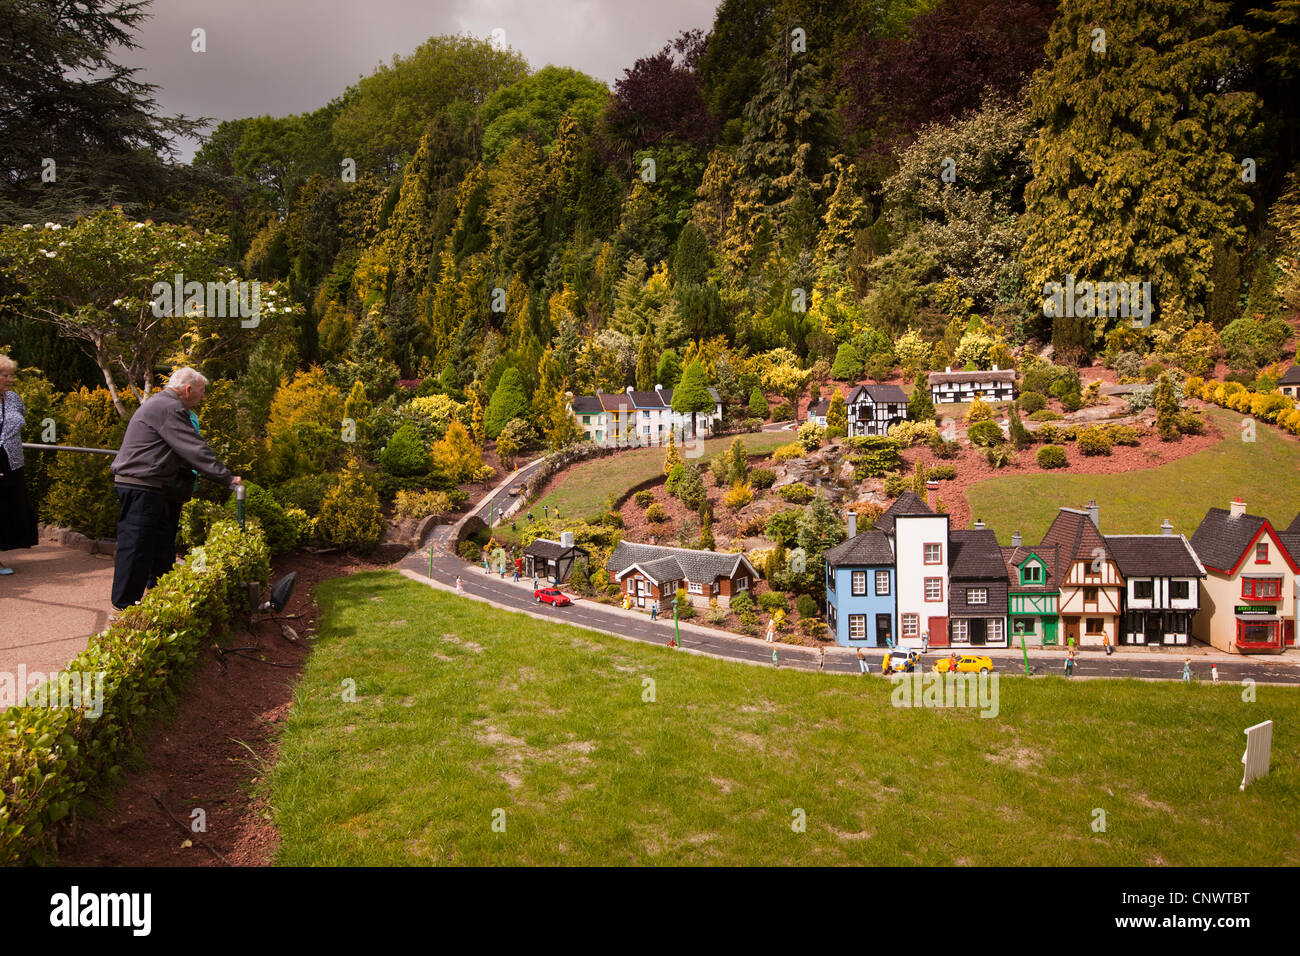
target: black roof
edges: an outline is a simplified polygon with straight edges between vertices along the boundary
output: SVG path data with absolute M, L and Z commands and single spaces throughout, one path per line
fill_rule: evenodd
M 1300 535 L 1300 512 L 1297 515 L 1285 530 L 1285 534 Z
M 645 568 L 652 563 L 666 558 L 675 560 L 681 571 L 681 577 L 692 582 L 710 582 L 719 577 L 733 577 L 743 561 L 751 574 L 758 574 L 744 554 L 670 547 L 619 541 L 607 562 L 606 569 L 616 575 L 634 564 L 638 564 Z M 666 565 L 661 568 L 656 566 L 658 570 L 666 570 Z
M 894 532 L 894 520 L 897 515 L 919 515 L 934 514 L 933 510 L 915 492 L 905 491 L 877 518 L 874 525 L 875 529 L 884 531 L 891 534 Z
M 888 535 L 879 530 L 866 530 L 826 551 L 823 556 L 830 566 L 869 566 L 892 565 L 894 560 L 893 552 Z
M 575 396 L 571 404 L 571 408 L 575 414 L 599 414 L 603 412 L 603 407 L 599 399 L 594 396 L 587 396 Z
M 816 417 L 825 416 L 828 412 L 830 403 L 830 399 L 823 399 L 808 408 L 807 413 L 807 417 Z
M 1176 576 L 1180 577 L 1205 576 L 1204 569 L 1182 535 L 1151 534 L 1147 535 L 1106 535 L 1105 540 L 1124 577 Z
M 586 549 L 576 545 L 571 548 L 567 548 L 560 543 L 549 539 L 537 538 L 524 549 L 524 554 L 551 559 L 556 559 L 574 552 L 589 556 L 590 552 Z
M 1191 545 L 1201 563 L 1207 567 L 1226 572 L 1231 571 L 1239 562 L 1247 547 L 1267 520 L 1260 516 L 1245 514 L 1233 517 L 1227 509 L 1210 508 L 1190 540 Z
M 1279 384 L 1300 384 L 1300 365 L 1293 364 L 1283 375 L 1279 380 Z
M 986 579 L 991 578 L 1001 580 L 1006 578 L 1006 567 L 993 529 L 959 529 L 950 532 L 950 563 L 949 576 L 954 579 Z

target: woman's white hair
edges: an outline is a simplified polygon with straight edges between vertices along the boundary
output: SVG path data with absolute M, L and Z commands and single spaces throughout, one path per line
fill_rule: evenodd
M 192 367 L 183 367 L 174 370 L 167 383 L 168 388 L 177 389 L 190 385 L 208 385 L 208 380 Z
M 16 374 L 18 367 L 17 363 L 7 355 L 0 353 L 0 374 Z

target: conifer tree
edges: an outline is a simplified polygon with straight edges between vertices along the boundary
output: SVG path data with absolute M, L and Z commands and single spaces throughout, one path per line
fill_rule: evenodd
M 669 475 L 675 465 L 682 464 L 682 460 L 677 449 L 673 432 L 670 429 L 668 439 L 667 450 L 663 467 L 664 474 Z
M 932 398 L 927 374 L 923 372 L 918 372 L 915 378 L 913 391 L 909 399 L 908 408 L 908 420 L 922 422 L 935 420 L 936 412 Z
M 838 429 L 846 435 L 848 426 L 846 401 L 842 392 L 836 389 L 831 398 L 827 414 L 827 430 Z
M 657 367 L 658 357 L 653 329 L 648 323 L 638 346 L 636 370 L 636 388 L 641 391 L 651 391 L 656 383 L 655 372 Z
M 697 433 L 697 413 L 713 410 L 715 406 L 714 400 L 708 391 L 702 364 L 697 360 L 692 362 L 683 372 L 681 381 L 674 390 L 671 408 L 678 414 L 691 414 L 691 434 L 694 438 Z

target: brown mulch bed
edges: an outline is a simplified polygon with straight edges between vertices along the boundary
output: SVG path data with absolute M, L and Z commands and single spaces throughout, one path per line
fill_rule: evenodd
M 93 816 L 82 815 L 74 836 L 60 846 L 59 866 L 264 866 L 270 863 L 279 843 L 265 796 L 257 791 L 277 756 L 279 732 L 287 716 L 316 625 L 315 586 L 323 579 L 381 567 L 343 554 L 303 553 L 288 554 L 276 560 L 272 581 L 293 570 L 300 576 L 286 613 L 300 616 L 287 622 L 300 637 L 295 644 L 284 637 L 278 624 L 268 619 L 228 642 L 232 646 L 259 648 L 248 655 L 288 666 L 280 667 L 228 653 L 223 663 L 209 648 L 182 694 L 175 718 L 162 720 L 143 745 L 144 766 L 125 772 L 125 780 Z M 202 808 L 206 814 L 206 833 L 188 833 L 193 809 Z

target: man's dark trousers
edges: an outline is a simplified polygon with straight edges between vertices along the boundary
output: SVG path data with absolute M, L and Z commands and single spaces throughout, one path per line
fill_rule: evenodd
M 146 588 L 154 585 L 158 577 L 170 568 L 161 567 L 170 555 L 174 564 L 174 542 L 175 528 L 169 520 L 167 503 L 162 491 L 119 484 L 115 486 L 120 506 L 117 533 L 112 601 L 116 607 L 125 607 L 137 603 L 142 597 Z

